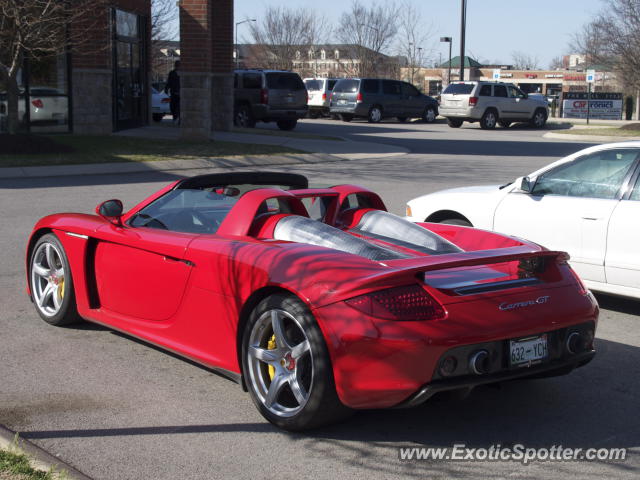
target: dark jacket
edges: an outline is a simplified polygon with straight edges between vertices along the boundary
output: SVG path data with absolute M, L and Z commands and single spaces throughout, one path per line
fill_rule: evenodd
M 180 95 L 180 76 L 176 70 L 169 71 L 169 73 L 167 81 L 164 92 L 173 96 Z

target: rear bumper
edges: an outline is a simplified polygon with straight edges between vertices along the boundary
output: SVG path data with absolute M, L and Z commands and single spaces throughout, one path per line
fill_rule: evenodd
M 305 117 L 308 111 L 308 107 L 306 105 L 303 107 L 296 106 L 290 109 L 280 108 L 277 109 L 266 105 L 255 105 L 253 111 L 254 118 L 257 120 L 266 121 L 271 121 L 285 119 L 300 119 Z
M 334 114 L 350 114 L 350 115 L 366 117 L 368 114 L 370 108 L 366 105 L 361 103 L 354 106 L 340 106 L 332 105 L 330 108 L 330 113 Z

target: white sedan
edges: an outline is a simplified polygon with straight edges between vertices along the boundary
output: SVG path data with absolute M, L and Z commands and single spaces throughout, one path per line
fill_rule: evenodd
M 152 100 L 152 117 L 154 121 L 158 122 L 162 120 L 164 116 L 170 114 L 170 98 L 166 93 L 157 90 L 151 86 Z
M 501 232 L 531 240 L 551 249 L 569 252 L 573 266 L 588 287 L 595 291 L 640 298 L 640 141 L 634 141 L 594 146 L 578 152 L 506 185 L 467 187 L 446 190 L 419 197 L 407 202 L 407 218 L 417 222 L 434 222 L 464 225 Z

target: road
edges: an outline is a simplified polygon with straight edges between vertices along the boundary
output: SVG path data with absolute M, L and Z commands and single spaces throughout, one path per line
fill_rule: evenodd
M 87 324 L 70 328 L 54 328 L 41 321 L 24 294 L 23 245 L 36 219 L 51 212 L 70 211 L 91 212 L 96 204 L 108 198 L 121 198 L 128 208 L 183 172 L 0 180 L 0 201 L 3 223 L 0 233 L 0 332 L 0 421 L 95 479 L 340 478 L 445 478 L 469 476 L 479 478 L 637 478 L 640 461 L 640 385 L 640 302 L 598 295 L 602 310 L 597 342 L 598 355 L 590 365 L 565 377 L 512 383 L 499 388 L 479 388 L 464 400 L 444 402 L 435 400 L 412 410 L 363 411 L 341 424 L 302 435 L 279 432 L 261 418 L 248 397 L 237 385 L 189 362 L 102 327 Z M 443 124 L 344 124 L 330 121 L 303 121 L 298 130 L 397 143 L 412 150 L 407 156 L 287 168 L 308 175 L 315 185 L 355 182 L 379 191 L 394 213 L 403 213 L 405 201 L 417 195 L 446 187 L 484 183 L 504 183 L 580 148 L 582 144 L 542 139 L 542 132 L 519 128 L 486 132 L 474 126 L 453 131 Z M 452 446 L 458 442 L 474 448 L 521 443 L 527 447 L 626 447 L 630 457 L 624 462 L 539 462 L 526 466 L 516 462 L 399 461 L 398 447 Z

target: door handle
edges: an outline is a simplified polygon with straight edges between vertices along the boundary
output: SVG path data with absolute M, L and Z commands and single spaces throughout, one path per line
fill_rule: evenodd
M 583 216 L 582 219 L 587 220 L 595 221 L 600 219 L 597 217 L 587 217 Z
M 195 264 L 189 260 L 181 259 L 165 255 L 164 257 L 163 255 L 163 259 L 168 262 L 181 262 L 187 265 L 192 267 L 196 265 Z

